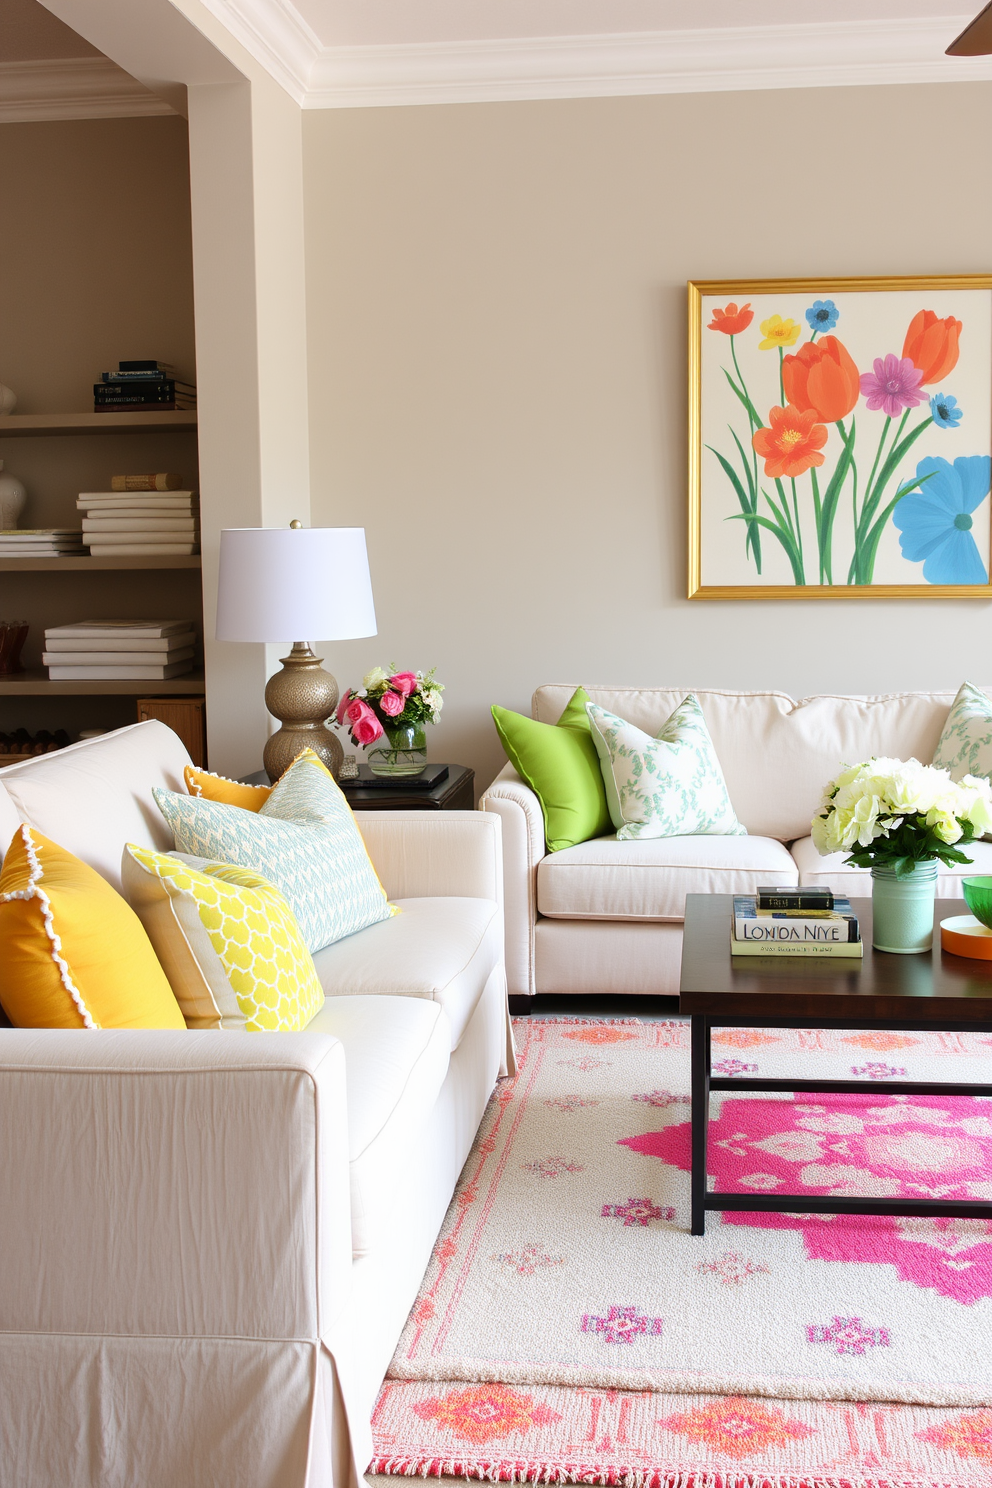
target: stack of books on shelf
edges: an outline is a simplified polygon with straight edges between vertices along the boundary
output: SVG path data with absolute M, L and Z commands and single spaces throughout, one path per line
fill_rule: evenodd
M 93 680 L 167 680 L 193 670 L 195 649 L 195 632 L 192 622 L 180 620 L 154 621 L 92 620 L 52 628 L 45 630 L 45 648 L 42 658 L 52 680 L 72 681 Z
M 83 556 L 83 535 L 78 528 L 48 528 L 44 529 L 0 529 L 0 557 L 30 558 L 34 557 Z
M 858 921 L 847 898 L 836 896 L 828 889 L 759 887 L 755 895 L 735 896 L 730 950 L 733 956 L 751 955 L 779 957 L 860 959 L 864 954 Z
M 170 364 L 153 360 L 126 360 L 119 362 L 118 372 L 103 372 L 99 383 L 94 384 L 94 406 L 96 412 L 150 409 L 161 411 L 196 410 L 196 386 L 176 379 L 175 370 Z
M 163 473 L 137 476 L 113 476 L 110 491 L 78 493 L 77 507 L 82 513 L 83 539 L 94 557 L 127 556 L 188 556 L 199 552 L 199 503 L 194 491 L 177 489 L 182 477 Z

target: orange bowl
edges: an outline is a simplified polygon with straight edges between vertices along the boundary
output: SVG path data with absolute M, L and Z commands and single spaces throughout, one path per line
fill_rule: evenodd
M 940 923 L 942 948 L 953 954 L 971 958 L 992 960 L 992 930 L 979 922 L 973 915 L 959 915 L 944 920 Z

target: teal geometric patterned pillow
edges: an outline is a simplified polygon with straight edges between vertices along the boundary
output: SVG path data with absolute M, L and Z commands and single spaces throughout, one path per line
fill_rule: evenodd
M 697 697 L 690 695 L 676 709 L 654 739 L 631 724 L 590 702 L 586 706 L 604 778 L 610 812 L 619 840 L 697 835 L 747 835 L 733 811 L 726 785 Z
M 958 781 L 966 774 L 989 778 L 992 774 L 992 703 L 986 693 L 966 681 L 961 687 L 951 707 L 932 761 L 933 766 L 950 770 L 953 781 Z
M 214 862 L 236 864 L 260 874 L 279 888 L 289 903 L 308 949 L 313 952 L 367 926 L 388 919 L 394 912 L 371 863 L 351 811 L 339 787 L 315 755 L 307 751 L 289 767 L 259 812 L 155 788 L 156 802 L 171 827 L 178 852 Z

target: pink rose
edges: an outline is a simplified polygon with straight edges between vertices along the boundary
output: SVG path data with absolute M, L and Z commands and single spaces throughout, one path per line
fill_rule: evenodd
M 379 705 L 382 711 L 389 717 L 397 717 L 402 713 L 406 705 L 405 697 L 394 691 L 387 691 L 379 698 Z
M 336 720 L 339 725 L 343 725 L 352 696 L 351 690 L 347 689 L 342 696 L 336 714 Z
M 371 711 L 367 709 L 367 714 L 351 724 L 351 735 L 355 743 L 361 747 L 370 744 L 383 735 L 383 730 L 378 720 Z
M 345 711 L 345 715 L 351 724 L 355 724 L 366 716 L 374 717 L 372 711 L 364 701 L 356 697 L 352 697 L 348 702 Z
M 405 698 L 415 691 L 417 684 L 417 676 L 410 672 L 402 672 L 389 678 L 391 686 Z

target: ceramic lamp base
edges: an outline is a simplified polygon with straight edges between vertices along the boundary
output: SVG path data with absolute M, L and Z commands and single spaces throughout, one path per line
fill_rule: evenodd
M 343 748 L 337 737 L 326 726 L 326 720 L 333 716 L 339 697 L 338 683 L 322 666 L 322 659 L 315 656 L 308 644 L 298 641 L 289 656 L 282 658 L 282 669 L 270 678 L 265 689 L 265 702 L 268 710 L 282 725 L 267 741 L 263 755 L 263 764 L 270 781 L 276 781 L 303 749 L 312 748 L 337 780 L 343 759 Z

